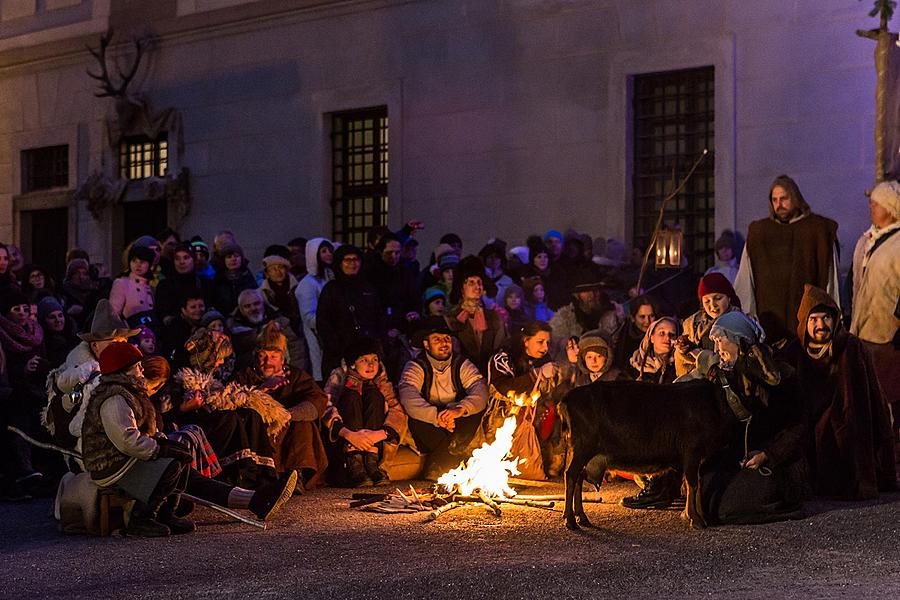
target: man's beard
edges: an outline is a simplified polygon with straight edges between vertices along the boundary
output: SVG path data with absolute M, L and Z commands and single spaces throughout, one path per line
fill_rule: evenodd
M 776 211 L 775 213 L 775 217 L 780 223 L 788 224 L 801 213 L 797 210 L 790 210 L 792 211 L 784 212 L 780 213 Z
M 819 345 L 823 345 L 828 343 L 832 338 L 833 333 L 831 329 L 815 329 L 812 337 L 811 335 L 810 343 Z M 819 339 L 819 334 L 824 334 L 825 334 L 824 338 Z
M 262 323 L 264 319 L 264 313 L 252 313 L 250 314 L 246 314 L 245 317 L 247 321 L 254 325 L 258 325 Z

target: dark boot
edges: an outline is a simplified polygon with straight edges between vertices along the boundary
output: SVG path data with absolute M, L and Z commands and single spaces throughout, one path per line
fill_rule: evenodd
M 132 510 L 126 531 L 127 535 L 139 537 L 164 537 L 170 535 L 170 531 L 169 527 L 157 521 L 156 518 L 157 510 L 145 504 L 137 502 Z
M 196 527 L 193 521 L 187 518 L 177 516 L 177 509 L 180 499 L 180 495 L 174 494 L 167 498 L 163 505 L 158 512 L 157 521 L 168 527 L 171 533 L 176 535 L 181 534 L 191 533 L 195 531 Z
M 669 475 L 653 475 L 648 477 L 645 487 L 633 496 L 626 497 L 621 500 L 621 505 L 628 508 L 635 509 L 661 509 L 668 508 L 674 502 L 674 494 L 670 491 L 669 479 Z
M 374 485 L 378 485 L 383 482 L 387 482 L 388 478 L 387 474 L 379 467 L 379 454 L 377 453 L 366 452 L 363 457 L 363 461 L 365 470 Z
M 249 509 L 260 519 L 264 521 L 270 520 L 293 495 L 298 479 L 297 471 L 291 471 L 283 476 L 278 482 L 268 483 L 258 489 L 250 500 Z
M 366 471 L 363 460 L 362 453 L 358 452 L 353 452 L 346 455 L 347 474 L 351 487 L 357 487 L 372 486 L 372 481 Z

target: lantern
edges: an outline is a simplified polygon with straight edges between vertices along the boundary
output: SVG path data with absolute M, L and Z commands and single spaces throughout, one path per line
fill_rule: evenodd
M 655 264 L 658 269 L 667 268 L 681 268 L 682 257 L 683 233 L 680 229 L 671 229 L 665 228 L 660 230 L 656 240 L 656 259 Z

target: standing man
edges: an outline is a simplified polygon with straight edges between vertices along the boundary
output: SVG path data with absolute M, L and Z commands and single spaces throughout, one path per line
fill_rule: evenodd
M 780 174 L 771 184 L 769 194 L 769 217 L 750 224 L 746 243 L 734 287 L 745 311 L 758 317 L 771 344 L 794 336 L 797 329 L 797 313 L 804 290 L 804 285 L 808 283 L 826 290 L 831 297 L 838 301 L 837 244 L 837 222 L 812 213 L 793 178 Z
M 900 333 L 900 312 L 900 234 L 900 184 L 894 181 L 880 183 L 871 193 L 869 203 L 872 226 L 862 235 L 856 245 L 853 257 L 852 278 L 853 287 L 852 314 L 850 332 L 861 339 L 871 354 L 876 374 L 888 402 L 893 408 L 895 431 L 900 423 Z

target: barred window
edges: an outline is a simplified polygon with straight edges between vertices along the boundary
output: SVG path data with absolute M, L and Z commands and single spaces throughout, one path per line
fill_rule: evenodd
M 680 227 L 684 234 L 684 254 L 694 272 L 701 274 L 713 264 L 715 229 L 714 206 L 714 67 L 706 67 L 634 76 L 633 84 L 634 152 L 633 159 L 634 243 L 644 249 L 650 240 L 662 201 L 686 174 L 705 147 L 711 153 L 697 170 L 682 192 L 667 205 L 665 223 Z
M 124 139 L 120 145 L 119 156 L 119 171 L 121 179 L 137 180 L 157 176 L 161 177 L 166 174 L 168 166 L 168 145 L 167 136 L 164 132 L 156 141 L 144 136 L 137 136 Z
M 21 155 L 22 177 L 22 193 L 26 193 L 60 187 L 67 187 L 69 171 L 68 160 L 68 145 L 59 145 L 32 149 L 22 151 Z
M 387 107 L 372 108 L 332 114 L 332 197 L 333 239 L 362 247 L 365 243 L 367 231 L 373 226 L 386 225 L 388 212 L 388 124 Z

